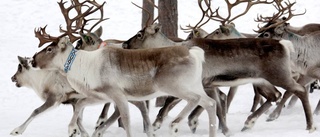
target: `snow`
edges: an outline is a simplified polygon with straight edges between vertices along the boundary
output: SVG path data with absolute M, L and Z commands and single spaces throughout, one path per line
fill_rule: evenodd
M 52 0 L 18 0 L 8 1 L 9 0 L 0 2 L 1 31 L 0 36 L 1 43 L 0 48 L 1 68 L 0 77 L 0 137 L 9 137 L 12 130 L 24 122 L 30 115 L 32 111 L 43 103 L 31 89 L 23 88 L 17 88 L 10 78 L 16 72 L 18 63 L 17 56 L 31 56 L 40 49 L 37 48 L 38 41 L 34 36 L 34 28 L 44 26 L 48 23 L 47 32 L 53 35 L 58 34 L 58 27 L 60 24 L 64 25 L 64 21 L 56 2 Z M 244 132 L 240 131 L 247 117 L 250 113 L 249 111 L 252 104 L 253 95 L 251 83 L 240 87 L 239 91 L 231 105 L 227 118 L 227 123 L 231 132 L 233 137 L 263 137 L 267 136 L 280 137 L 294 136 L 301 137 L 319 137 L 320 133 L 319 129 L 312 133 L 305 130 L 306 124 L 301 103 L 299 102 L 291 109 L 284 108 L 280 118 L 272 122 L 266 122 L 267 114 L 263 114 L 257 121 L 255 125 L 251 130 Z M 105 17 L 111 18 L 101 24 L 104 30 L 102 38 L 107 39 L 112 38 L 125 40 L 131 37 L 140 29 L 141 11 L 132 5 L 130 0 L 108 0 L 105 6 Z M 65 105 L 60 105 L 54 109 L 50 110 L 33 120 L 21 137 L 59 137 L 68 136 L 67 127 L 72 115 L 72 110 L 71 106 Z M 294 26 L 301 26 L 308 23 L 320 23 L 319 12 L 320 2 L 317 0 L 296 0 L 297 3 L 295 7 L 297 13 L 303 12 L 307 8 L 307 13 L 302 16 L 295 17 L 289 22 Z M 200 18 L 201 13 L 198 8 L 196 0 L 178 0 L 179 8 L 179 25 L 184 26 L 188 24 L 194 25 Z M 236 27 L 242 32 L 253 33 L 252 29 L 256 29 L 257 24 L 253 20 L 259 12 L 264 14 L 273 13 L 272 6 L 265 6 L 254 7 L 249 14 L 235 21 Z M 203 113 L 200 118 L 200 124 L 196 133 L 192 134 L 187 125 L 187 120 L 185 119 L 180 123 L 179 134 L 180 137 L 203 137 L 208 136 L 208 129 L 207 114 Z M 83 123 L 90 135 L 93 132 L 95 124 L 103 105 L 97 105 L 95 106 L 88 106 L 85 111 Z M 130 104 L 131 125 L 134 136 L 146 136 L 142 131 L 142 120 L 139 110 Z M 161 129 L 155 132 L 158 137 L 165 137 L 170 136 L 169 128 L 169 124 L 187 102 L 182 102 L 170 112 Z M 126 135 L 123 129 L 119 128 L 114 123 L 106 132 L 104 136 L 113 137 L 125 137 Z M 320 97 L 320 92 L 316 91 L 310 95 L 310 101 L 313 111 Z M 151 100 L 150 120 L 154 120 L 159 108 L 154 108 L 154 100 Z M 212 31 L 220 24 L 212 21 L 203 27 L 208 31 Z M 320 126 L 320 116 L 314 116 L 314 122 L 315 126 Z M 224 5 L 221 0 L 214 0 L 213 5 Z M 186 34 L 179 30 L 179 37 L 186 38 Z M 141 5 L 141 0 L 132 0 L 137 4 Z M 217 135 L 219 137 L 225 136 L 219 131 Z M 227 93 L 228 88 L 225 87 L 221 89 Z M 237 12 L 244 8 L 239 8 L 234 12 Z M 101 3 L 103 0 L 96 0 Z M 110 113 L 114 111 L 111 108 Z

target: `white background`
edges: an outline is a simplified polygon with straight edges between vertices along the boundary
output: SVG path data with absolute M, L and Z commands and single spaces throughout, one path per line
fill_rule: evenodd
M 47 32 L 53 35 L 58 35 L 58 27 L 60 24 L 64 25 L 64 21 L 56 0 L 8 0 L 0 2 L 0 22 L 1 26 L 0 33 L 0 65 L 1 69 L 0 74 L 0 137 L 9 137 L 10 132 L 25 121 L 34 109 L 43 103 L 32 90 L 25 88 L 16 88 L 10 78 L 16 72 L 18 63 L 17 56 L 32 56 L 37 50 L 38 41 L 34 36 L 34 28 L 44 26 L 48 24 Z M 320 131 L 318 130 L 310 134 L 306 129 L 306 125 L 303 110 L 300 101 L 295 105 L 293 109 L 284 109 L 279 119 L 272 122 L 265 122 L 267 115 L 263 114 L 257 121 L 255 126 L 251 130 L 244 132 L 240 131 L 249 113 L 252 102 L 253 94 L 251 84 L 241 86 L 230 108 L 227 118 L 227 122 L 233 137 L 264 137 L 268 136 L 277 137 L 320 137 Z M 104 29 L 102 39 L 111 39 L 111 38 L 124 40 L 128 39 L 136 33 L 140 29 L 141 19 L 141 10 L 133 6 L 129 0 L 108 0 L 104 8 L 105 17 L 111 18 L 102 24 Z M 60 106 L 41 115 L 32 122 L 21 137 L 67 137 L 67 127 L 72 114 L 72 110 L 71 106 L 60 105 Z M 307 8 L 307 13 L 302 16 L 295 17 L 289 22 L 294 26 L 301 26 L 308 23 L 320 23 L 319 12 L 320 2 L 317 0 L 297 0 L 297 4 L 294 7 L 297 13 L 302 12 Z M 193 25 L 199 20 L 201 13 L 197 5 L 197 0 L 178 0 L 179 8 L 179 25 Z M 247 15 L 235 21 L 236 27 L 240 32 L 252 33 L 257 25 L 253 20 L 258 13 L 266 15 L 273 13 L 273 6 L 262 5 L 251 9 Z M 200 124 L 196 133 L 192 134 L 187 125 L 187 120 L 182 121 L 179 132 L 181 137 L 204 137 L 208 136 L 207 121 L 207 116 L 204 112 L 200 118 Z M 90 135 L 93 131 L 94 127 L 103 105 L 96 106 L 90 106 L 85 110 L 83 123 Z M 130 105 L 131 121 L 134 136 L 146 136 L 142 131 L 142 119 L 138 110 L 134 107 Z M 169 136 L 169 122 L 176 116 L 179 111 L 186 103 L 182 102 L 170 112 L 161 129 L 155 133 L 160 137 L 165 137 Z M 126 137 L 125 133 L 123 129 L 119 128 L 115 124 L 106 131 L 105 136 L 112 137 Z M 313 110 L 320 97 L 320 92 L 318 91 L 310 95 L 310 102 Z M 218 27 L 219 23 L 212 21 L 203 27 L 208 31 L 212 31 Z M 159 109 L 154 107 L 154 100 L 152 100 L 150 115 L 152 121 L 153 121 Z M 222 7 L 221 10 L 223 10 L 224 3 L 220 0 L 213 0 L 213 5 Z M 320 116 L 314 116 L 314 125 L 320 126 Z M 179 30 L 179 37 L 186 38 L 186 34 Z M 141 5 L 141 0 L 132 0 L 137 4 Z M 218 132 L 217 137 L 225 137 L 222 133 Z M 244 8 L 243 7 L 235 9 L 235 13 Z M 227 93 L 228 88 L 221 88 Z M 101 3 L 101 0 L 96 0 Z

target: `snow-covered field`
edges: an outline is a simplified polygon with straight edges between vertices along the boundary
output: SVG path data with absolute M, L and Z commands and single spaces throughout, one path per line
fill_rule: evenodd
M 0 42 L 0 65 L 1 69 L 0 74 L 0 137 L 9 137 L 12 130 L 24 122 L 34 109 L 43 103 L 32 90 L 25 88 L 16 88 L 10 78 L 16 72 L 18 63 L 17 56 L 32 56 L 37 50 L 38 41 L 34 36 L 34 28 L 48 24 L 47 32 L 53 35 L 58 34 L 58 27 L 60 24 L 64 25 L 64 21 L 57 4 L 55 0 L 7 0 L 0 3 L 0 15 L 1 21 Z M 227 122 L 233 137 L 264 137 L 268 136 L 277 137 L 287 137 L 291 136 L 302 137 L 320 137 L 320 128 L 311 134 L 305 129 L 306 125 L 303 110 L 300 101 L 291 109 L 284 109 L 279 119 L 272 122 L 266 122 L 266 114 L 262 115 L 257 121 L 255 126 L 251 130 L 244 132 L 240 131 L 249 113 L 252 102 L 253 94 L 251 84 L 240 86 L 239 91 L 231 105 L 227 118 Z M 108 0 L 105 6 L 105 16 L 111 18 L 102 24 L 104 30 L 102 38 L 104 39 L 113 38 L 126 40 L 131 37 L 140 29 L 141 11 L 132 5 L 130 0 Z M 61 105 L 41 115 L 32 122 L 21 137 L 67 137 L 67 127 L 72 114 L 72 110 L 71 106 Z M 307 9 L 307 13 L 302 16 L 295 17 L 289 22 L 294 26 L 301 26 L 308 23 L 320 23 L 319 12 L 320 2 L 317 0 L 297 0 L 296 8 L 298 13 Z M 179 8 L 179 25 L 183 26 L 189 24 L 193 25 L 200 19 L 200 12 L 197 6 L 197 0 L 178 0 Z M 272 6 L 265 6 L 253 7 L 249 14 L 235 21 L 236 27 L 243 32 L 252 33 L 257 25 L 253 20 L 258 13 L 272 13 Z M 182 121 L 179 132 L 181 137 L 204 137 L 208 136 L 207 121 L 207 116 L 205 113 L 200 116 L 200 124 L 196 134 L 192 134 L 187 125 L 187 120 Z M 92 133 L 102 105 L 87 107 L 84 114 L 84 125 L 88 132 Z M 130 105 L 131 124 L 134 136 L 146 136 L 142 131 L 142 119 L 138 110 L 134 107 Z M 170 136 L 169 131 L 169 123 L 177 114 L 186 103 L 182 102 L 171 112 L 160 130 L 156 131 L 157 137 L 165 137 Z M 123 129 L 119 128 L 115 124 L 106 131 L 105 136 L 112 137 L 125 137 L 126 135 Z M 310 95 L 310 102 L 313 110 L 320 97 L 320 92 L 318 91 Z M 154 100 L 152 100 L 150 116 L 153 121 L 159 109 L 154 107 Z M 219 23 L 213 22 L 203 27 L 208 31 L 211 31 L 218 27 Z M 314 125 L 320 126 L 320 116 L 314 116 Z M 223 6 L 222 0 L 213 0 L 213 5 Z M 179 30 L 179 37 L 185 38 L 186 34 Z M 142 0 L 131 0 L 140 5 Z M 224 137 L 223 133 L 218 132 L 217 137 Z M 224 87 L 223 91 L 227 92 L 228 88 Z M 243 7 L 236 9 L 237 11 L 243 9 Z M 103 0 L 97 0 L 99 3 Z

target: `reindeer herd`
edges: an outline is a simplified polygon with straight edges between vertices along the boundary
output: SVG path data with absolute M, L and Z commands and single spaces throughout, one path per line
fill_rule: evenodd
M 35 53 L 33 57 L 18 57 L 18 70 L 11 78 L 17 87 L 27 87 L 33 89 L 45 103 L 34 110 L 31 115 L 24 123 L 13 130 L 10 135 L 19 135 L 25 131 L 29 123 L 41 113 L 58 104 L 71 104 L 73 108 L 73 115 L 68 127 L 68 137 L 74 137 L 79 134 L 83 137 L 90 137 L 82 124 L 82 115 L 85 107 L 94 104 L 105 104 L 97 123 L 92 137 L 101 137 L 106 129 L 120 117 L 125 130 L 128 137 L 132 137 L 128 101 L 138 107 L 143 118 L 144 131 L 148 137 L 155 137 L 154 131 L 160 128 L 164 119 L 170 110 L 181 100 L 185 100 L 187 104 L 170 124 L 170 132 L 173 136 L 177 136 L 180 121 L 188 115 L 188 123 L 191 131 L 195 133 L 199 123 L 198 118 L 202 111 L 206 110 L 208 117 L 208 137 L 215 137 L 218 127 L 226 137 L 231 135 L 226 121 L 228 109 L 239 85 L 252 83 L 255 95 L 251 112 L 244 124 L 242 131 L 252 128 L 258 118 L 272 106 L 271 102 L 278 102 L 276 109 L 269 115 L 268 121 L 276 120 L 280 115 L 281 110 L 289 97 L 293 95 L 292 99 L 288 105 L 292 107 L 297 99 L 301 100 L 306 120 L 306 129 L 312 132 L 316 129 L 313 120 L 313 115 L 320 115 L 320 100 L 313 113 L 309 101 L 309 94 L 307 87 L 320 77 L 320 44 L 320 24 L 310 24 L 300 27 L 293 27 L 288 22 L 291 18 L 305 13 L 294 14 L 292 7 L 296 2 L 277 0 L 237 0 L 233 3 L 226 0 L 229 15 L 225 18 L 219 15 L 219 9 L 212 10 L 210 0 L 198 0 L 198 5 L 202 11 L 202 19 L 194 26 L 189 25 L 180 29 L 191 32 L 185 40 L 178 40 L 166 37 L 161 31 L 161 26 L 153 21 L 126 41 L 112 39 L 104 40 L 100 39 L 102 32 L 102 27 L 93 32 L 93 28 L 106 19 L 103 15 L 103 4 L 87 0 L 80 2 L 76 0 L 72 0 L 70 6 L 66 6 L 67 1 L 61 0 L 58 4 L 66 21 L 66 29 L 60 28 L 61 35 L 56 37 L 50 35 L 45 31 L 46 27 L 35 29 L 35 35 L 40 40 L 39 48 L 45 44 L 51 43 L 40 51 Z M 272 17 L 258 16 L 255 21 L 267 24 L 259 27 L 255 34 L 247 34 L 237 31 L 232 21 L 246 14 L 251 7 L 259 4 L 273 4 L 277 11 Z M 161 96 L 169 96 L 153 124 L 148 115 L 148 105 L 146 101 Z M 210 19 L 221 23 L 220 27 L 212 32 L 207 32 L 200 27 L 206 24 Z M 248 4 L 245 11 L 231 18 L 231 9 L 242 3 Z M 115 103 L 115 112 L 108 118 L 107 115 L 110 103 Z M 221 86 L 229 86 L 230 90 L 227 96 L 218 88 Z M 87 18 L 93 13 L 99 11 L 101 18 Z M 84 27 L 93 21 L 97 21 L 89 29 Z M 70 10 L 75 10 L 77 15 L 70 17 Z M 276 88 L 281 88 L 285 90 L 284 95 Z M 216 127 L 216 115 L 219 120 L 219 126 Z M 143 11 L 148 12 L 144 9 L 140 7 Z

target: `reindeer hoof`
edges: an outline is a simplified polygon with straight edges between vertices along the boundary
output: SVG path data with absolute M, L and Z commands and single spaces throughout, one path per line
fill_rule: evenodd
M 80 134 L 79 130 L 76 128 L 70 128 L 69 131 L 69 137 L 75 137 Z
M 315 111 L 317 110 L 315 110 L 313 114 L 315 115 L 319 115 L 320 114 L 320 110 Z
M 101 132 L 96 130 L 96 132 L 95 130 L 92 136 L 93 137 L 102 137 L 103 135 Z
M 177 136 L 178 130 L 178 123 L 172 123 L 171 126 L 171 135 L 173 136 Z
M 279 116 L 279 114 L 277 113 L 271 113 L 268 117 L 266 121 L 268 122 L 276 120 Z
M 156 121 L 152 124 L 153 126 L 155 132 L 156 130 L 160 129 L 161 125 L 161 122 Z
M 250 128 L 245 126 L 240 130 L 243 132 L 248 130 L 252 128 Z
M 308 131 L 309 129 L 309 133 L 311 133 L 315 131 L 316 129 L 316 127 L 312 126 L 311 128 L 307 128 Z
M 9 134 L 15 136 L 20 135 L 24 132 L 20 130 L 22 129 L 19 128 L 17 128 L 15 129 Z
M 198 119 L 196 118 L 192 118 L 194 119 L 189 119 L 188 124 L 190 128 L 190 130 L 193 132 L 191 133 L 195 133 L 198 125 Z
M 81 133 L 81 137 L 91 137 L 87 134 L 89 133 Z

